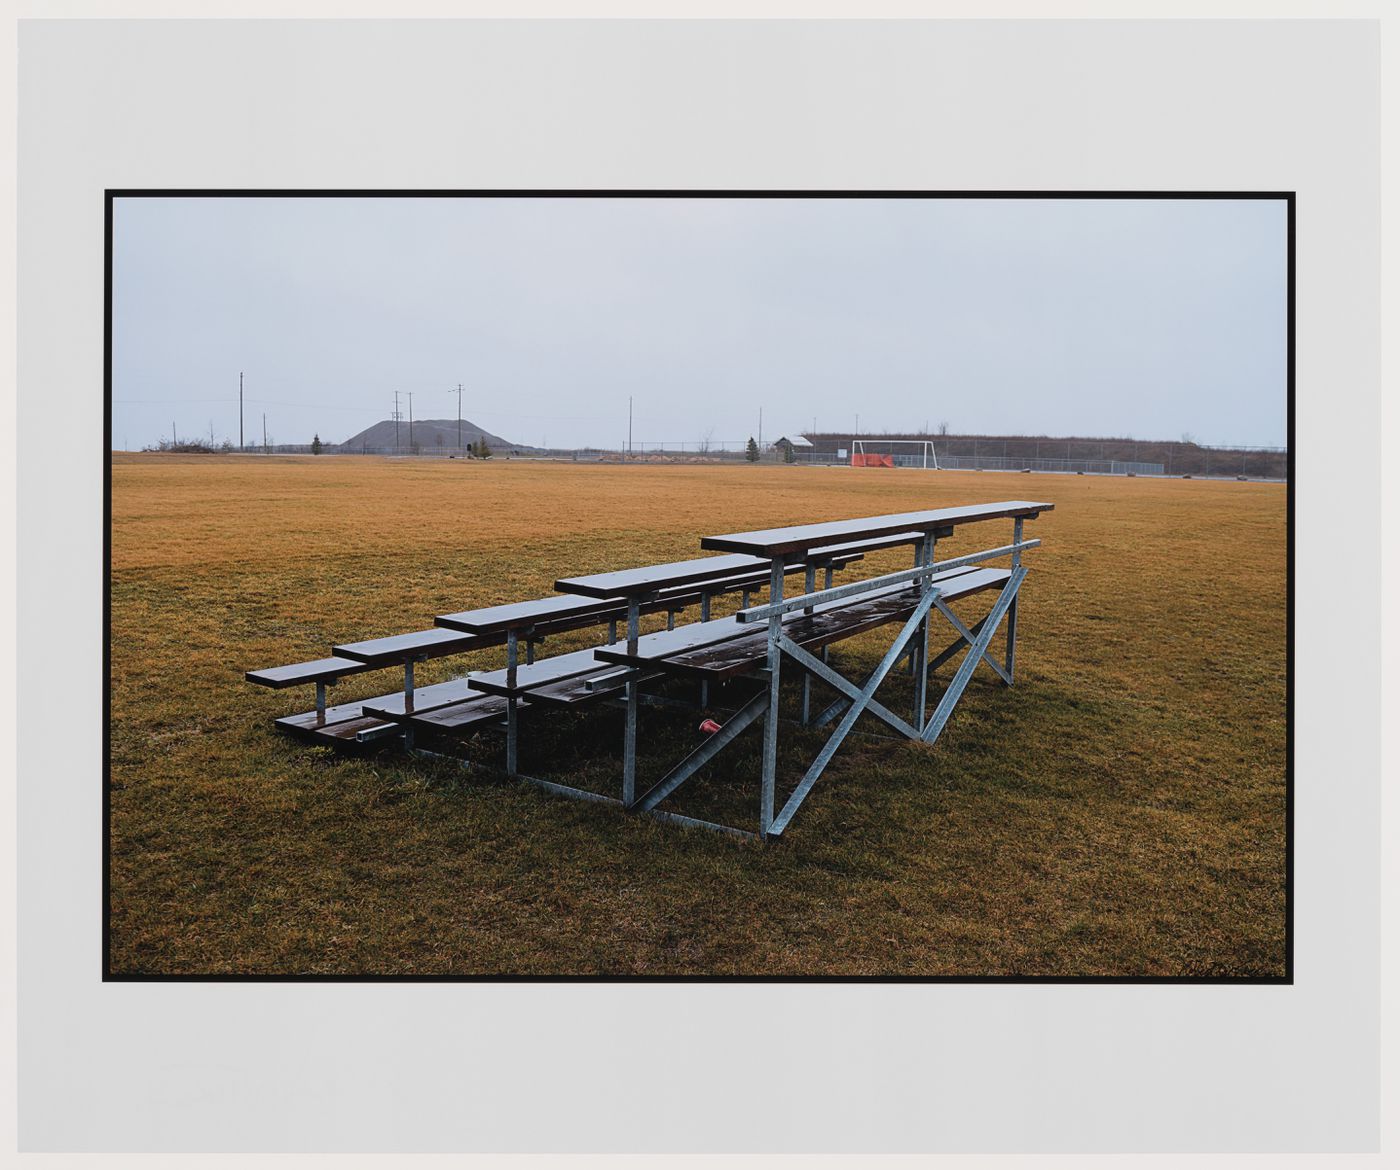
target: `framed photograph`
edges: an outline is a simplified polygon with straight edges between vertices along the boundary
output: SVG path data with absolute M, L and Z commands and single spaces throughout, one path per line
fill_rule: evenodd
M 108 963 L 112 978 L 202 975 L 514 978 L 1289 979 L 1289 627 L 1293 198 L 1286 193 L 1048 194 L 641 192 L 178 194 L 111 192 L 111 658 Z
M 992 1154 L 1373 1152 L 1381 1146 L 1380 882 L 1379 499 L 1380 30 L 1374 20 L 32 20 L 18 26 L 18 541 L 15 736 L 17 1148 L 25 1152 L 620 1154 Z

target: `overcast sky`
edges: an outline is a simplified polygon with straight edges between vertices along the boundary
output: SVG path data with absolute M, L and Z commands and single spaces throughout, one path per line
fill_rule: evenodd
M 952 432 L 1178 438 L 1189 431 L 1199 442 L 1281 445 L 1286 441 L 1286 210 L 1282 201 L 438 199 L 198 199 L 117 199 L 114 223 L 113 444 L 137 448 L 170 434 L 238 439 L 238 372 L 244 371 L 247 441 L 260 441 L 263 411 L 273 442 L 340 441 L 383 418 L 412 391 L 414 418 L 456 418 L 459 381 L 464 416 L 521 444 L 619 446 L 627 436 L 628 395 L 634 396 L 634 441 L 742 440 L 762 426 L 765 439 L 804 430 L 881 432 L 947 424 Z

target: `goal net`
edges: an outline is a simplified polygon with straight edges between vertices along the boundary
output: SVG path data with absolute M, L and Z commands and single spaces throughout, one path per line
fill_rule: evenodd
M 926 440 L 851 439 L 851 466 L 908 467 L 926 469 L 939 469 L 934 443 Z

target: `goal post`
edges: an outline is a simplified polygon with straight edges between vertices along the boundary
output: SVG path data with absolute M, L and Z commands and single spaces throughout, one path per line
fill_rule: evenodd
M 939 466 L 934 442 L 927 440 L 884 439 L 851 439 L 852 466 L 872 466 L 877 465 L 939 470 Z M 890 462 L 886 462 L 872 458 L 878 456 L 889 456 Z

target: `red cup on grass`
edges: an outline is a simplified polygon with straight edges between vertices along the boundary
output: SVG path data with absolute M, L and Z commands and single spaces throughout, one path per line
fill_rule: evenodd
M 699 730 L 708 734 L 713 734 L 721 730 L 721 725 L 712 719 L 706 718 L 699 726 Z

